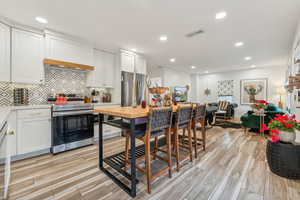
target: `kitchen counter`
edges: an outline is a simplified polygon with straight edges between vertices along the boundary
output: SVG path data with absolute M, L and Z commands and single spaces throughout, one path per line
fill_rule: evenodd
M 117 105 L 121 105 L 121 103 L 111 102 L 105 103 L 102 102 L 98 103 L 92 103 L 92 105 L 97 106 L 104 106 Z

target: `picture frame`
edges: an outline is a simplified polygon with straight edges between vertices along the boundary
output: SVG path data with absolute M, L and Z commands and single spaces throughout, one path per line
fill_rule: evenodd
M 268 99 L 268 78 L 258 78 L 256 79 L 242 79 L 240 82 L 240 104 L 243 105 L 250 105 L 254 103 L 255 103 L 256 100 L 263 100 L 267 101 Z

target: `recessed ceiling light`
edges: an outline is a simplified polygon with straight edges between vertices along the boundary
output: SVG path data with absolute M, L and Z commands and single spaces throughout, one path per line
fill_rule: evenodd
M 242 42 L 236 42 L 235 45 L 236 47 L 240 47 L 244 45 L 244 43 Z
M 45 18 L 40 17 L 36 17 L 35 20 L 40 23 L 45 24 L 49 23 L 48 22 Z
M 166 35 L 162 35 L 161 37 L 160 35 L 160 39 L 159 37 L 160 41 L 164 41 L 163 42 L 168 40 L 168 37 Z
M 131 51 L 136 52 L 137 50 L 138 49 L 132 48 Z
M 255 68 L 257 66 L 255 65 L 251 65 L 251 68 Z
M 208 73 L 208 71 L 204 71 L 204 73 Z
M 228 14 L 224 11 L 217 13 L 215 17 L 217 20 L 222 19 L 224 19 L 227 15 Z
M 175 58 L 171 58 L 170 61 L 171 62 L 175 62 L 177 60 Z
M 248 56 L 244 58 L 244 59 L 248 61 L 252 59 L 252 58 Z
M 197 67 L 195 66 L 191 66 L 191 69 L 195 69 Z

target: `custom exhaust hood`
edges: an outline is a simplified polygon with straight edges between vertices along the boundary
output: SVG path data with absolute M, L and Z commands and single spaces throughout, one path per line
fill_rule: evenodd
M 55 65 L 59 67 L 66 68 L 76 69 L 83 70 L 92 71 L 96 68 L 93 66 L 80 64 L 68 62 L 57 60 L 49 59 L 45 58 L 43 61 L 44 64 Z

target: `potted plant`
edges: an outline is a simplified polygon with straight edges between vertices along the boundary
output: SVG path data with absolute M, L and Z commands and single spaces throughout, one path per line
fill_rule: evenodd
M 258 101 L 254 101 L 256 102 L 250 105 L 252 106 L 250 106 L 254 111 L 255 113 L 260 114 L 264 112 L 264 109 L 266 109 L 269 103 L 267 101 L 261 100 L 256 100 Z
M 294 115 L 290 116 L 286 115 L 281 115 L 277 114 L 275 118 L 271 120 L 268 126 L 264 124 L 262 130 L 261 128 L 260 132 L 264 132 L 265 130 L 269 130 L 271 133 L 271 140 L 272 142 L 276 142 L 280 141 L 288 143 L 294 143 L 295 139 L 296 139 L 296 135 L 295 130 L 300 130 L 300 126 L 299 122 L 295 119 L 297 117 Z
M 270 130 L 271 134 L 272 134 L 271 139 L 272 140 L 268 140 L 266 149 L 266 153 L 267 161 L 271 171 L 276 174 L 283 177 L 291 179 L 300 179 L 300 146 L 296 145 L 295 138 L 296 138 L 295 131 L 300 129 L 300 123 L 295 119 L 295 115 L 290 116 L 286 115 L 276 115 L 276 116 L 268 125 L 268 126 L 264 124 L 263 129 L 260 131 Z

